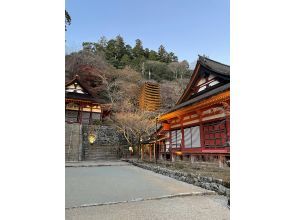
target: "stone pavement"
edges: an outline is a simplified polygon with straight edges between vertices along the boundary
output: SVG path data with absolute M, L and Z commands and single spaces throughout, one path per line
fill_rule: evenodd
M 127 220 L 140 220 L 157 219 L 163 220 L 167 219 L 172 220 L 184 219 L 213 220 L 225 220 L 229 219 L 230 212 L 227 206 L 227 198 L 223 196 L 217 195 L 213 192 L 193 185 L 134 166 L 129 163 L 118 160 L 119 161 L 93 161 L 71 162 L 66 162 L 66 188 L 66 203 L 65 215 L 67 220 L 84 219 L 82 220 L 99 219 L 108 220 L 112 219 Z
M 202 193 L 211 193 L 215 194 L 214 192 L 162 175 L 130 165 L 126 166 L 111 166 L 89 167 L 67 167 L 65 171 L 65 202 L 66 208 L 76 207 L 94 204 L 97 204 L 113 202 L 119 202 L 144 199 L 161 197 L 166 196 L 193 193 L 197 194 Z
M 151 200 L 117 204 L 87 207 L 82 208 L 66 209 L 65 214 L 67 220 L 76 220 L 80 219 L 87 220 L 101 219 L 106 220 L 117 220 L 115 219 L 124 220 L 180 220 L 228 220 L 230 216 L 229 210 L 226 206 L 227 200 L 224 196 L 214 195 L 206 195 L 204 196 L 194 196 L 178 197 L 155 200 Z

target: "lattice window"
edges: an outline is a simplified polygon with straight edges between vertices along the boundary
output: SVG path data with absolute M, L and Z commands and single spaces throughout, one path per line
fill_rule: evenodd
M 224 147 L 226 144 L 227 140 L 226 121 L 224 120 L 220 121 L 206 124 L 203 126 L 204 136 L 204 143 L 205 147 Z
M 171 147 L 174 148 L 180 148 L 182 137 L 181 130 L 179 129 L 180 130 L 175 130 L 171 131 Z
M 66 121 L 71 122 L 77 122 L 78 120 L 78 111 L 66 110 L 65 115 L 65 117 Z
M 172 148 L 176 148 L 176 129 L 175 131 L 171 131 L 171 146 Z
M 192 146 L 192 139 L 191 132 L 191 128 L 185 128 L 184 131 L 184 142 L 185 148 L 191 148 Z
M 198 126 L 194 126 L 196 127 L 192 127 L 191 130 L 192 144 L 192 148 L 202 147 L 201 146 L 200 141 L 200 127 Z
M 89 122 L 90 117 L 90 113 L 88 112 L 83 112 L 82 115 L 82 123 L 84 124 L 88 124 Z
M 185 128 L 184 130 L 184 134 L 185 148 L 192 148 L 201 147 L 200 140 L 200 131 L 199 126 L 193 126 L 195 127 Z

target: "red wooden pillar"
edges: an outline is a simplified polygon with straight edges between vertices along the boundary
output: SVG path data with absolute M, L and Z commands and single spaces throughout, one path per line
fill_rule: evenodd
M 204 132 L 204 128 L 202 120 L 202 111 L 197 111 L 197 113 L 199 116 L 199 121 L 200 125 L 199 123 L 200 129 L 200 139 L 201 149 L 204 149 L 205 145 L 205 141 L 204 143 L 205 137 Z
M 91 125 L 93 121 L 92 118 L 92 104 L 90 107 L 90 113 L 89 122 Z
M 169 148 L 170 156 L 170 160 L 172 160 L 172 144 L 171 131 L 167 131 L 169 132 L 169 146 L 170 144 Z
M 225 124 L 226 128 L 226 133 L 228 143 L 230 140 L 230 108 L 229 101 L 227 102 L 223 102 L 222 105 L 223 103 L 223 107 L 225 111 L 226 125 Z
M 167 160 L 166 151 L 166 145 L 165 141 L 163 142 L 164 146 L 164 159 Z
M 184 135 L 183 122 L 183 118 L 181 118 L 180 121 L 181 127 L 181 131 L 182 139 L 181 140 L 180 151 L 182 151 L 184 147 L 185 142 L 184 141 Z

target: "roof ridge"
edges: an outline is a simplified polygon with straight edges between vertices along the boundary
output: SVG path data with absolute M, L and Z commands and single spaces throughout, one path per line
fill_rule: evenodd
M 230 67 L 230 65 L 225 64 L 211 59 L 202 55 L 202 56 L 198 54 L 199 58 L 199 60 L 202 59 L 200 58 L 207 59 L 214 62 L 225 66 Z

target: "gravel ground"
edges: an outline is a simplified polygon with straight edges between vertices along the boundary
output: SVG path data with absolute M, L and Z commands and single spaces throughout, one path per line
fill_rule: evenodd
M 230 182 L 230 169 L 229 167 L 219 168 L 217 164 L 216 166 L 214 163 L 204 162 L 196 162 L 192 164 L 190 163 L 192 162 L 182 161 L 173 162 L 167 161 L 160 161 L 156 164 L 152 162 L 144 161 L 146 164 L 154 166 L 158 166 L 166 168 L 173 170 L 176 170 L 193 174 L 207 177 L 211 177 L 219 179 L 222 179 L 223 181 Z
M 191 220 L 228 220 L 230 215 L 229 210 L 226 206 L 227 200 L 225 197 L 217 195 L 207 195 L 205 196 L 192 196 L 171 198 L 156 200 L 152 200 L 117 204 L 70 209 L 66 209 L 65 214 L 67 220 L 76 220 L 80 219 L 87 220 L 118 220 L 158 220 Z

